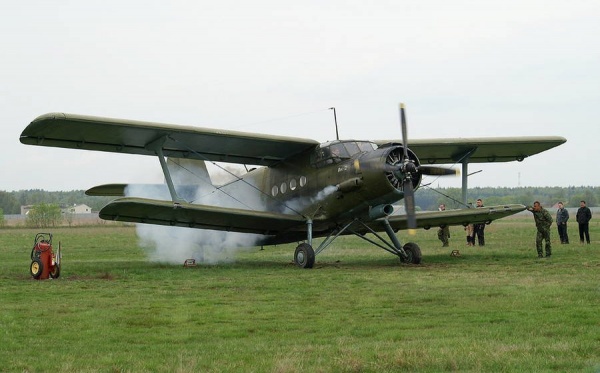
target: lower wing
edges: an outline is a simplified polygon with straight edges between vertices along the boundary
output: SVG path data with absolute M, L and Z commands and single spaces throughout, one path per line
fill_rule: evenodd
M 306 225 L 305 220 L 302 216 L 213 206 L 157 200 L 141 198 L 120 198 L 113 201 L 101 209 L 99 213 L 100 219 L 162 225 L 186 227 L 268 235 L 277 235 L 295 228 L 305 229 Z
M 438 226 L 447 225 L 461 225 L 465 226 L 469 224 L 486 223 L 518 213 L 525 210 L 526 206 L 518 204 L 512 204 L 508 205 L 502 205 L 478 208 L 473 208 L 453 210 L 425 212 L 417 212 L 417 227 L 427 229 Z M 407 229 L 407 219 L 406 215 L 393 215 L 387 218 L 390 224 L 394 230 L 400 230 Z M 378 231 L 385 229 L 382 221 L 378 220 L 367 224 L 371 228 Z

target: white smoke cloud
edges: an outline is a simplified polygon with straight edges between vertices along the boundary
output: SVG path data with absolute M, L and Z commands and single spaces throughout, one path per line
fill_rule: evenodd
M 137 224 L 136 230 L 141 246 L 148 254 L 151 261 L 181 264 L 187 259 L 195 259 L 197 263 L 210 264 L 215 264 L 235 261 L 236 255 L 239 251 L 253 247 L 260 236 L 249 234 L 178 227 Z
M 258 235 L 241 233 L 155 225 L 137 224 L 136 231 L 142 248 L 148 253 L 150 260 L 160 262 L 175 263 L 182 263 L 187 259 L 195 259 L 197 263 L 214 264 L 234 261 L 236 252 L 253 247 L 262 236 Z M 188 162 L 182 167 L 169 161 L 169 169 L 179 195 L 195 203 L 240 208 L 258 208 L 265 210 L 260 198 L 249 199 L 248 196 L 257 196 L 256 192 L 250 193 L 251 186 L 241 182 L 235 182 L 222 188 L 218 188 L 212 185 L 207 177 L 206 168 L 199 162 Z M 125 191 L 126 196 L 166 200 L 170 200 L 170 194 L 166 185 L 129 185 Z

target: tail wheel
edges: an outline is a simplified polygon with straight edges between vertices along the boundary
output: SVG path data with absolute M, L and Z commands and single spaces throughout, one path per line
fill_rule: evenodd
M 297 266 L 301 268 L 311 268 L 314 266 L 315 258 L 315 254 L 312 246 L 306 243 L 301 243 L 303 244 L 298 245 L 295 251 L 294 257 L 294 261 Z
M 31 276 L 35 279 L 38 279 L 41 275 L 43 271 L 43 265 L 40 259 L 38 258 L 34 258 L 30 266 L 30 272 Z
M 55 264 L 50 272 L 50 277 L 54 279 L 58 278 L 60 275 L 60 266 L 59 264 Z
M 419 264 L 421 263 L 422 255 L 420 248 L 416 243 L 409 242 L 403 246 L 403 250 L 407 253 L 407 258 L 401 258 L 402 263 Z

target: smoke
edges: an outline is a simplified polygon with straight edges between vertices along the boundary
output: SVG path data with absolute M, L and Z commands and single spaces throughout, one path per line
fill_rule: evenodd
M 320 191 L 314 196 L 306 197 L 300 197 L 286 202 L 282 212 L 290 214 L 300 212 L 310 206 L 314 205 L 323 200 L 330 195 L 337 191 L 337 187 L 332 185 L 326 187 Z
M 136 231 L 141 247 L 145 250 L 152 261 L 172 263 L 182 263 L 187 259 L 195 259 L 197 263 L 214 264 L 234 261 L 237 252 L 254 247 L 262 236 L 253 234 L 154 225 L 136 224 Z M 219 188 L 212 185 L 206 167 L 202 161 L 178 160 L 173 161 L 169 160 L 169 170 L 179 196 L 193 203 L 239 208 L 266 209 L 258 197 L 253 199 L 247 197 L 257 195 L 256 191 L 250 193 L 251 186 L 241 182 L 234 182 L 224 187 Z M 126 196 L 166 200 L 170 200 L 170 194 L 166 185 L 134 185 L 127 186 L 125 192 Z M 236 200 L 235 196 L 243 196 L 244 200 Z
M 236 254 L 242 250 L 255 246 L 260 236 L 248 234 L 177 227 L 136 224 L 136 232 L 140 240 L 140 245 L 148 254 L 151 261 L 181 264 L 187 259 L 195 259 L 197 263 L 210 264 L 226 263 L 234 261 Z

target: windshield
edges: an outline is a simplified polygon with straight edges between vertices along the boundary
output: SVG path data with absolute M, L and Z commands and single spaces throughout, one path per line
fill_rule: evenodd
M 352 158 L 354 155 L 375 150 L 377 148 L 376 145 L 367 141 L 345 141 L 341 142 L 337 141 L 335 142 L 321 144 L 317 149 L 312 163 L 317 167 L 321 167 L 330 164 L 338 163 L 344 160 Z

